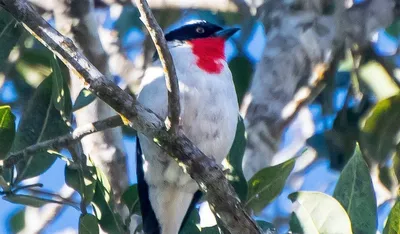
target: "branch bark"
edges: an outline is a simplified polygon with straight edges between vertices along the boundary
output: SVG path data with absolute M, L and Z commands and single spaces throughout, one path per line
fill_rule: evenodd
M 213 159 L 206 156 L 184 135 L 180 131 L 177 135 L 168 133 L 162 120 L 155 114 L 151 111 L 146 109 L 138 103 L 129 95 L 109 80 L 88 61 L 78 50 L 71 40 L 63 36 L 55 30 L 28 4 L 22 0 L 1 0 L 0 4 L 18 20 L 23 23 L 24 27 L 41 42 L 54 52 L 63 62 L 81 78 L 87 88 L 108 104 L 122 115 L 131 121 L 132 127 L 158 142 L 162 148 L 178 161 L 182 163 L 188 174 L 198 183 L 200 188 L 206 193 L 206 197 L 213 210 L 221 219 L 226 228 L 233 234 L 250 234 L 261 233 L 256 223 L 246 212 L 232 187 L 227 180 L 221 168 Z
M 179 85 L 173 60 L 168 48 L 163 31 L 156 21 L 154 16 L 151 11 L 149 6 L 146 0 L 136 0 L 136 4 L 138 7 L 141 17 L 142 21 L 146 27 L 153 41 L 160 59 L 162 65 L 165 72 L 165 77 L 166 85 L 168 92 L 168 117 L 167 121 L 169 121 L 170 129 L 175 135 L 179 129 L 179 123 L 181 108 L 180 109 Z
M 74 144 L 79 141 L 86 136 L 97 132 L 112 128 L 124 125 L 120 116 L 117 115 L 104 120 L 99 121 L 81 126 L 77 128 L 70 134 L 59 137 L 55 139 L 44 141 L 26 148 L 24 150 L 9 154 L 7 158 L 4 162 L 4 167 L 9 168 L 16 164 L 25 157 L 32 155 L 36 153 L 50 149 L 57 150 L 68 146 Z
M 323 9 L 329 2 L 325 0 L 308 0 L 294 1 L 296 7 L 290 6 L 287 2 L 279 0 L 270 0 L 259 7 L 257 14 L 263 23 L 268 36 L 268 40 L 261 59 L 256 68 L 251 87 L 242 104 L 241 111 L 245 118 L 247 134 L 247 144 L 243 164 L 245 177 L 248 179 L 262 168 L 270 166 L 274 156 L 278 149 L 283 131 L 290 121 L 287 121 L 283 111 L 287 110 L 287 105 L 292 102 L 297 93 L 304 84 L 308 84 L 313 72 L 319 65 L 324 64 L 324 59 L 330 54 L 335 57 L 339 48 L 346 44 L 356 43 L 362 46 L 369 43 L 369 38 L 376 29 L 386 26 L 392 22 L 394 4 L 392 0 L 370 0 L 347 9 L 343 0 L 335 0 L 335 11 L 333 15 L 323 15 Z M 313 99 L 308 99 L 303 105 Z

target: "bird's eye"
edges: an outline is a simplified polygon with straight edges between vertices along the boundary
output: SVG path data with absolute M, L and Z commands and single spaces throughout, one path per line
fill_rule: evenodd
M 196 30 L 196 32 L 201 34 L 205 32 L 204 28 L 200 27 L 197 27 Z

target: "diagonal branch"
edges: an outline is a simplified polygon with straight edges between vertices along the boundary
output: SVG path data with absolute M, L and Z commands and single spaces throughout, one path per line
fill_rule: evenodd
M 14 165 L 24 158 L 28 156 L 38 152 L 43 151 L 50 149 L 58 149 L 63 148 L 80 141 L 84 137 L 91 134 L 108 129 L 117 127 L 123 125 L 123 121 L 119 115 L 118 115 L 93 123 L 84 125 L 75 129 L 71 134 L 66 135 L 59 137 L 55 139 L 44 141 L 34 145 L 28 147 L 23 150 L 10 154 L 4 162 L 4 167 L 10 167 Z
M 63 36 L 53 28 L 28 4 L 23 0 L 0 0 L 0 5 L 12 14 L 15 18 L 23 23 L 24 27 L 42 43 L 50 49 L 73 71 L 81 78 L 87 88 L 95 94 L 101 99 L 130 121 L 132 126 L 138 131 L 155 140 L 167 152 L 179 162 L 186 171 L 199 185 L 202 191 L 206 192 L 206 196 L 209 203 L 213 210 L 223 223 L 229 232 L 233 234 L 254 234 L 261 232 L 254 220 L 248 215 L 232 187 L 226 178 L 220 166 L 213 160 L 211 155 L 208 157 L 203 153 L 181 132 L 177 134 L 172 134 L 167 131 L 163 122 L 156 114 L 137 103 L 131 96 L 109 80 L 102 74 L 90 63 L 86 57 L 81 54 L 71 40 Z
M 176 133 L 179 127 L 180 107 L 179 90 L 179 86 L 175 68 L 172 57 L 170 53 L 165 39 L 164 34 L 161 28 L 156 21 L 154 17 L 146 0 L 135 0 L 139 11 L 141 15 L 140 19 L 141 19 L 144 24 L 149 32 L 152 39 L 154 43 L 162 65 L 165 72 L 165 77 L 166 85 L 168 92 L 168 119 L 170 126 L 171 132 Z

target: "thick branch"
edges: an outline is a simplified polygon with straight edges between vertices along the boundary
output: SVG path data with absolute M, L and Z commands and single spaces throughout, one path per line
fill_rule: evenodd
M 138 103 L 128 94 L 102 75 L 77 49 L 70 39 L 63 36 L 55 30 L 29 5 L 25 1 L 19 0 L 1 0 L 0 4 L 7 10 L 18 20 L 24 23 L 25 28 L 40 41 L 49 48 L 72 70 L 76 72 L 85 83 L 86 87 L 126 118 L 130 120 L 134 128 L 148 137 L 156 141 L 172 156 L 184 165 L 187 172 L 199 185 L 199 186 L 206 194 L 209 204 L 221 219 L 227 229 L 233 234 L 251 234 L 260 233 L 256 224 L 246 212 L 239 200 L 233 188 L 229 183 L 220 167 L 213 159 L 208 157 L 203 153 L 185 136 L 181 132 L 176 136 L 167 132 L 162 120 L 155 114 L 151 111 L 146 109 Z
M 4 162 L 4 167 L 11 167 L 17 163 L 25 157 L 30 156 L 36 153 L 47 150 L 51 149 L 55 150 L 59 149 L 64 148 L 75 143 L 79 141 L 84 137 L 93 133 L 116 127 L 123 125 L 123 122 L 120 116 L 117 115 L 104 120 L 82 126 L 77 128 L 70 134 L 59 137 L 55 139 L 44 141 L 26 148 L 24 150 L 13 153 L 10 154 Z
M 166 85 L 168 92 L 168 116 L 171 132 L 176 133 L 179 127 L 180 107 L 179 89 L 179 85 L 173 60 L 168 48 L 167 43 L 165 39 L 164 34 L 161 28 L 156 21 L 154 17 L 146 0 L 135 0 L 141 15 L 141 19 L 144 24 L 149 32 L 154 43 L 162 65 L 164 70 L 165 76 Z

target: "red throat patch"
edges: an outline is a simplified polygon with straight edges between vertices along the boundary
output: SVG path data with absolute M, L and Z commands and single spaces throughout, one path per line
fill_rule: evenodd
M 194 39 L 189 42 L 192 44 L 192 50 L 193 54 L 197 57 L 197 63 L 198 67 L 207 72 L 213 74 L 218 74 L 223 70 L 223 65 L 220 60 L 225 58 L 224 48 L 225 46 L 225 40 L 222 38 L 201 38 L 197 39 Z

